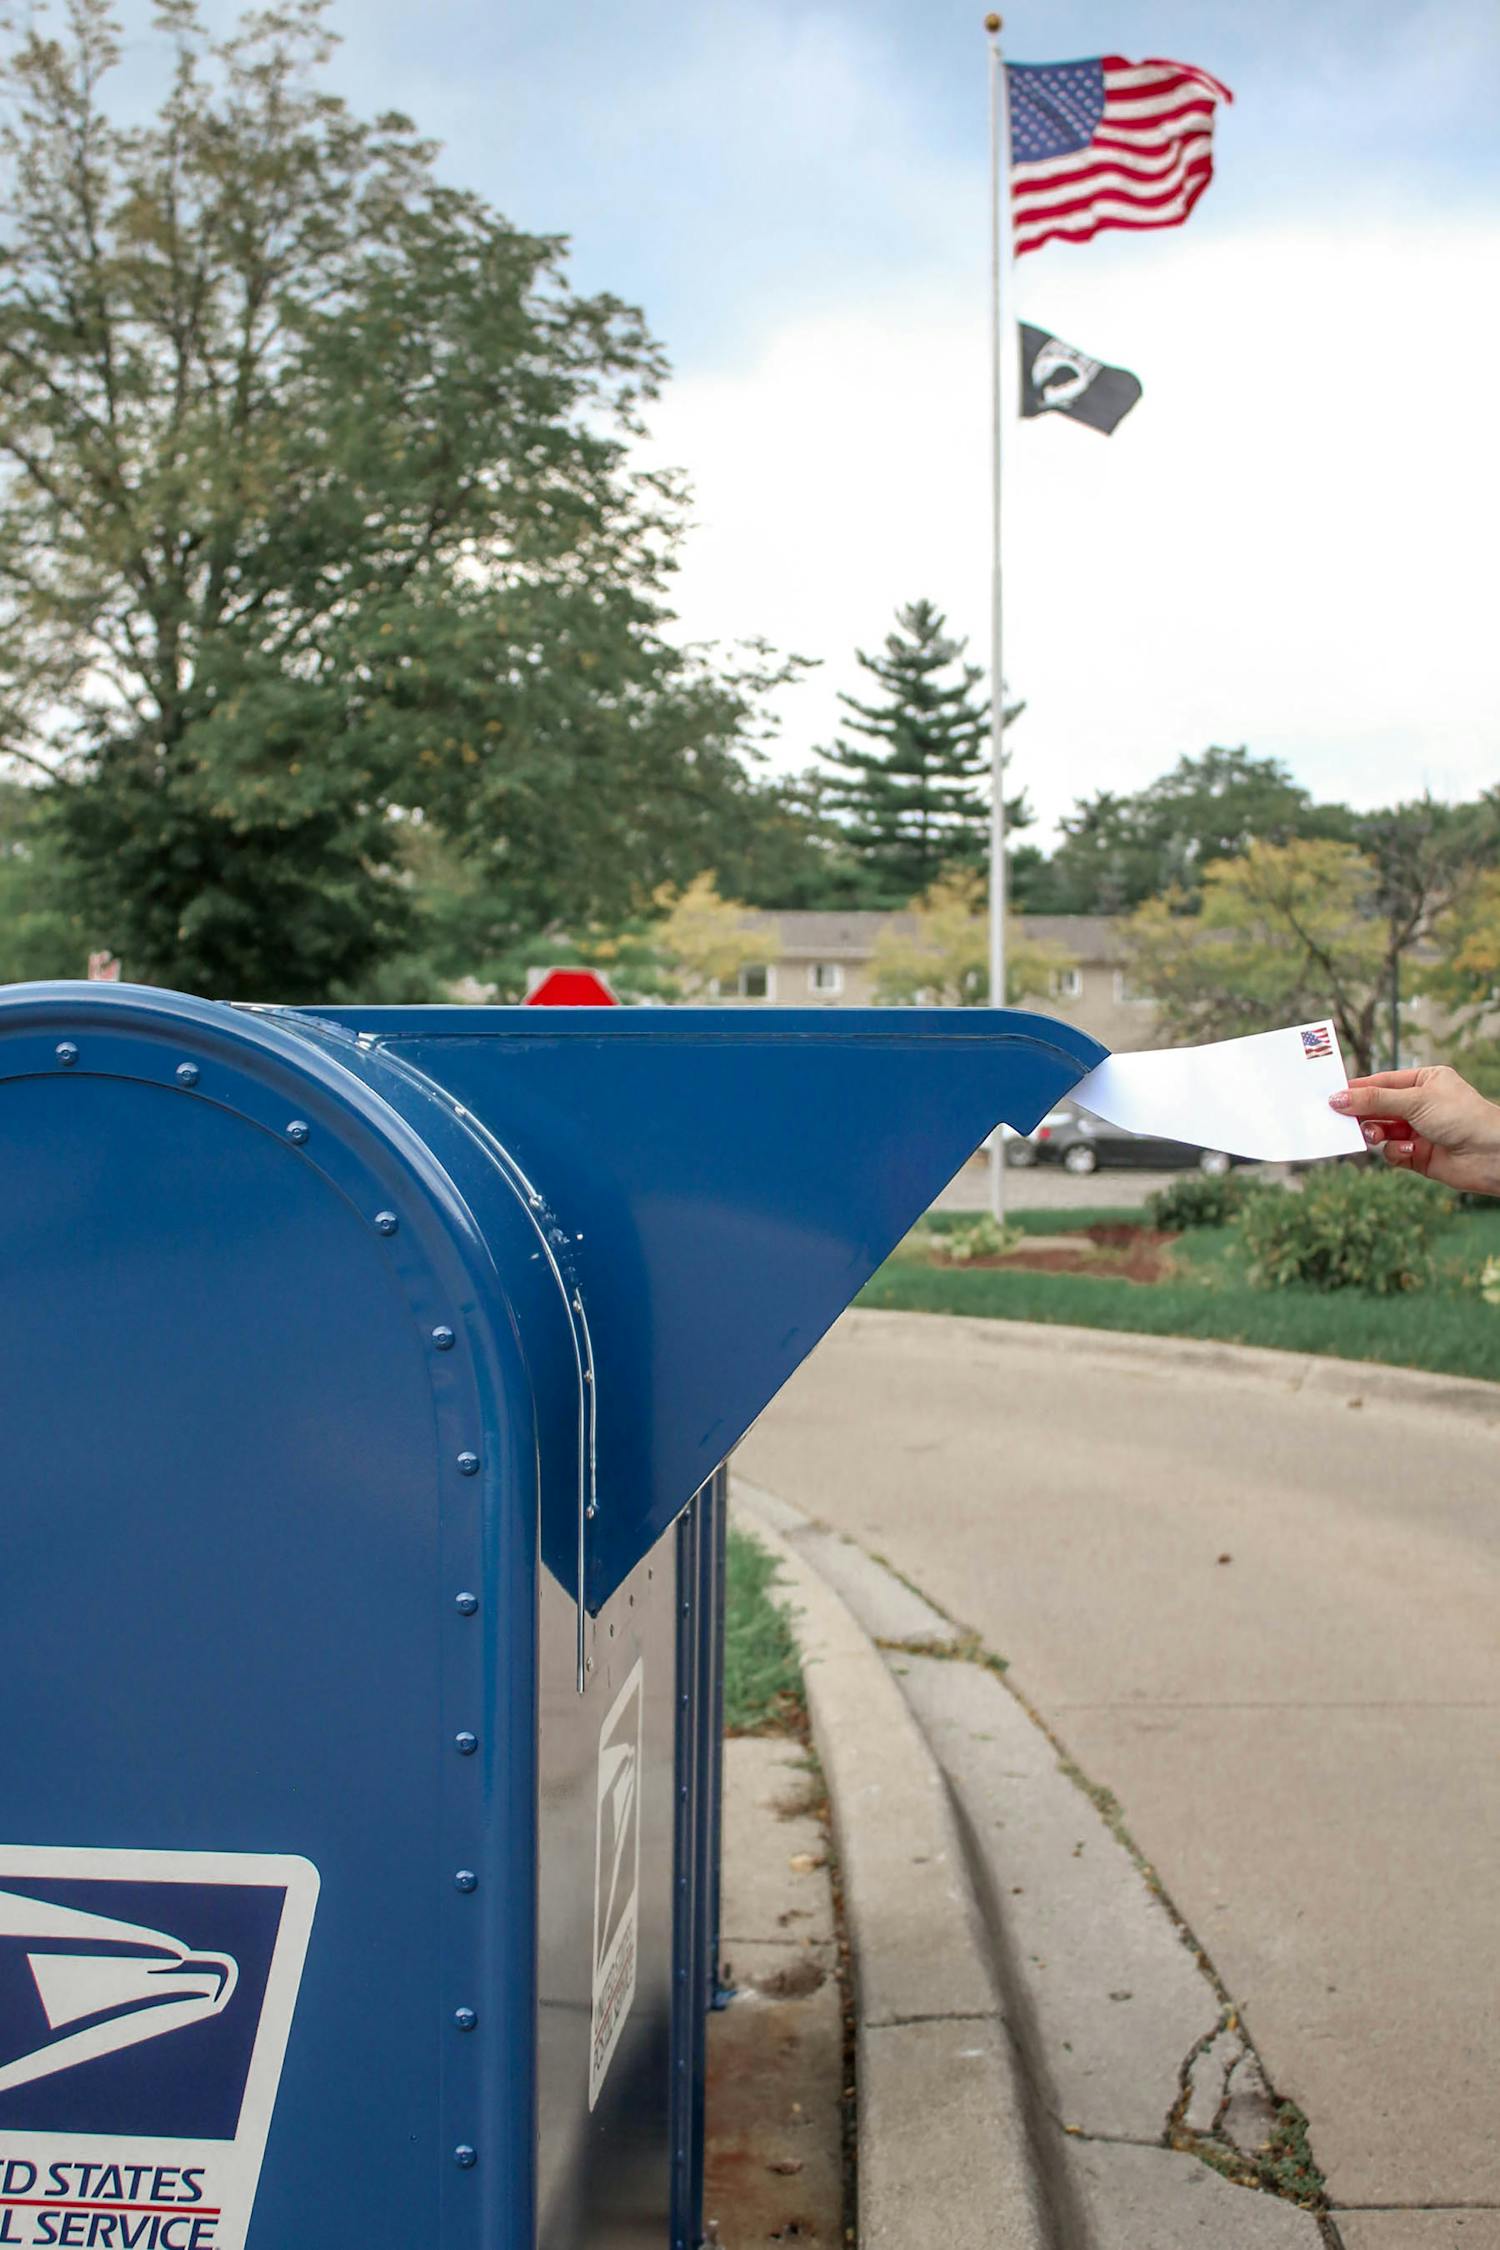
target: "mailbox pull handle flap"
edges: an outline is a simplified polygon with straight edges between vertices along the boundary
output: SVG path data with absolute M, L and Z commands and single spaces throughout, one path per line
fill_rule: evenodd
M 405 1009 L 321 1011 L 424 1073 L 486 1128 L 541 1189 L 565 1236 L 591 1339 L 598 1438 L 598 1506 L 585 1543 L 585 1602 L 596 1611 L 673 1522 L 860 1289 L 998 1121 L 1027 1133 L 1107 1052 L 1076 1027 L 1018 1010 L 933 1010 L 555 1009 Z M 548 1568 L 574 1593 L 578 1579 L 577 1480 L 545 1477 L 542 1546 Z

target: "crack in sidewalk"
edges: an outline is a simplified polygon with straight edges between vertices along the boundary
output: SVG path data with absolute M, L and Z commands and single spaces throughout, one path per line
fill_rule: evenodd
M 1310 2145 L 1308 2119 L 1297 2104 L 1276 2094 L 1236 2002 L 1203 1947 L 1130 1832 L 1117 1797 L 1088 1776 L 1010 1673 L 1007 1661 L 987 1648 L 978 1633 L 953 1617 L 920 1588 L 909 1586 L 953 1632 L 952 1641 L 876 1638 L 883 1653 L 978 1665 L 996 1675 L 1053 1749 L 1061 1771 L 1087 1798 L 1158 1902 L 1218 2002 L 1218 2019 L 1191 2047 L 1179 2070 L 1179 2089 L 1156 2143 L 1123 2140 L 1122 2145 L 1154 2146 L 1191 2155 L 1235 2184 L 1288 2201 L 1314 2215 L 1331 2250 L 1337 2250 L 1325 2182 Z M 945 1772 L 984 1919 L 990 1928 L 1008 2014 L 1014 2018 L 1023 2078 L 1037 2111 L 1075 2140 L 1104 2139 L 1063 2122 L 1045 2098 L 1046 2065 L 1038 2027 L 1018 1967 L 1011 1967 L 1007 1917 L 986 1876 L 969 1822 Z M 1190 2124 L 1194 2066 L 1226 2034 L 1233 2042 L 1210 2119 Z

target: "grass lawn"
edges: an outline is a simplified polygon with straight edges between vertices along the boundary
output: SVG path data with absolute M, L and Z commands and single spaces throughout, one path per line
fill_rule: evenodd
M 754 1538 L 730 1528 L 727 1548 L 725 1643 L 725 1729 L 730 1734 L 800 1729 L 804 1712 L 803 1685 L 796 1648 L 784 1604 L 774 1597 L 777 1562 Z
M 1234 1229 L 1191 1229 L 1174 1244 L 1172 1276 L 1150 1285 L 1104 1276 L 932 1265 L 918 1235 L 900 1248 L 867 1285 L 858 1301 L 866 1307 L 965 1314 L 985 1318 L 1062 1323 L 1144 1333 L 1181 1335 L 1385 1362 L 1500 1381 L 1500 1308 L 1482 1300 L 1471 1279 L 1490 1257 L 1500 1257 L 1500 1209 L 1457 1213 L 1436 1244 L 1437 1278 L 1432 1287 L 1386 1298 L 1353 1290 L 1261 1289 L 1252 1286 Z M 1140 1224 L 1147 1216 L 1141 1211 L 1087 1210 L 1019 1214 L 1011 1222 L 1030 1234 L 1054 1234 L 1098 1224 Z M 927 1222 L 938 1233 L 972 1222 L 972 1215 L 942 1213 Z

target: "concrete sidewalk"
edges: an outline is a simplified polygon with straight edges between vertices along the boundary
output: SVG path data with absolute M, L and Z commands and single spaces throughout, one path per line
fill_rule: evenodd
M 1499 2250 L 1500 1921 L 1494 1908 L 1500 1820 L 1500 1427 L 1453 1385 L 1372 1369 L 1362 1390 L 1349 1373 L 1276 1355 L 928 1317 L 858 1313 L 841 1324 L 765 1417 L 737 1457 L 744 1471 L 891 1561 L 1014 1663 L 1013 1676 L 1095 1783 L 1104 1784 L 1251 2024 L 1275 2085 L 1306 2110 L 1347 2250 Z
M 844 2029 L 828 1837 L 818 1809 L 823 1789 L 799 1741 L 785 1734 L 731 1738 L 724 1747 L 723 1858 L 720 1965 L 733 1997 L 709 2018 L 704 2210 L 707 2239 L 720 2250 L 758 2250 L 769 2241 L 793 2241 L 809 2250 L 844 2250 Z
M 777 1553 L 803 1651 L 809 1702 L 839 1838 L 856 1981 L 859 2040 L 860 2243 L 870 2250 L 940 2241 L 949 2250 L 1317 2250 L 1329 2237 L 1311 2212 L 1222 2176 L 1257 2172 L 1254 2151 L 1275 2134 L 1276 2115 L 1253 2055 L 1200 1962 L 1097 1807 L 1061 1767 L 1048 1738 L 948 1621 L 866 1553 L 774 1498 L 736 1483 L 736 1516 Z

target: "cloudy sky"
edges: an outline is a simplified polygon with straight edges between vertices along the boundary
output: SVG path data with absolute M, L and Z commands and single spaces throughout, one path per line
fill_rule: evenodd
M 1217 178 L 1185 229 L 1049 246 L 1022 261 L 1013 302 L 1024 316 L 1142 377 L 1145 399 L 1112 439 L 1058 420 L 1015 426 L 1007 443 L 1007 675 L 1029 706 L 1015 742 L 1019 774 L 1046 821 L 1098 786 L 1135 786 L 1212 741 L 1278 754 L 1317 792 L 1372 804 L 1424 788 L 1456 796 L 1500 778 L 1500 633 L 1494 617 L 1500 441 L 1500 12 L 1478 0 L 1015 0 L 1004 39 L 1013 60 L 1166 55 L 1207 66 L 1236 93 L 1219 129 Z M 980 0 L 635 0 L 336 0 L 338 85 L 364 108 L 400 104 L 446 144 L 446 168 L 529 227 L 571 235 L 575 281 L 639 301 L 671 354 L 675 375 L 654 416 L 653 452 L 691 475 L 696 522 L 677 585 L 684 630 L 723 642 L 759 634 L 821 662 L 781 703 L 778 760 L 794 767 L 832 733 L 855 647 L 879 642 L 898 603 L 930 595 L 984 658 L 988 591 L 986 76 Z M 128 0 L 133 73 L 148 61 L 146 0 Z

